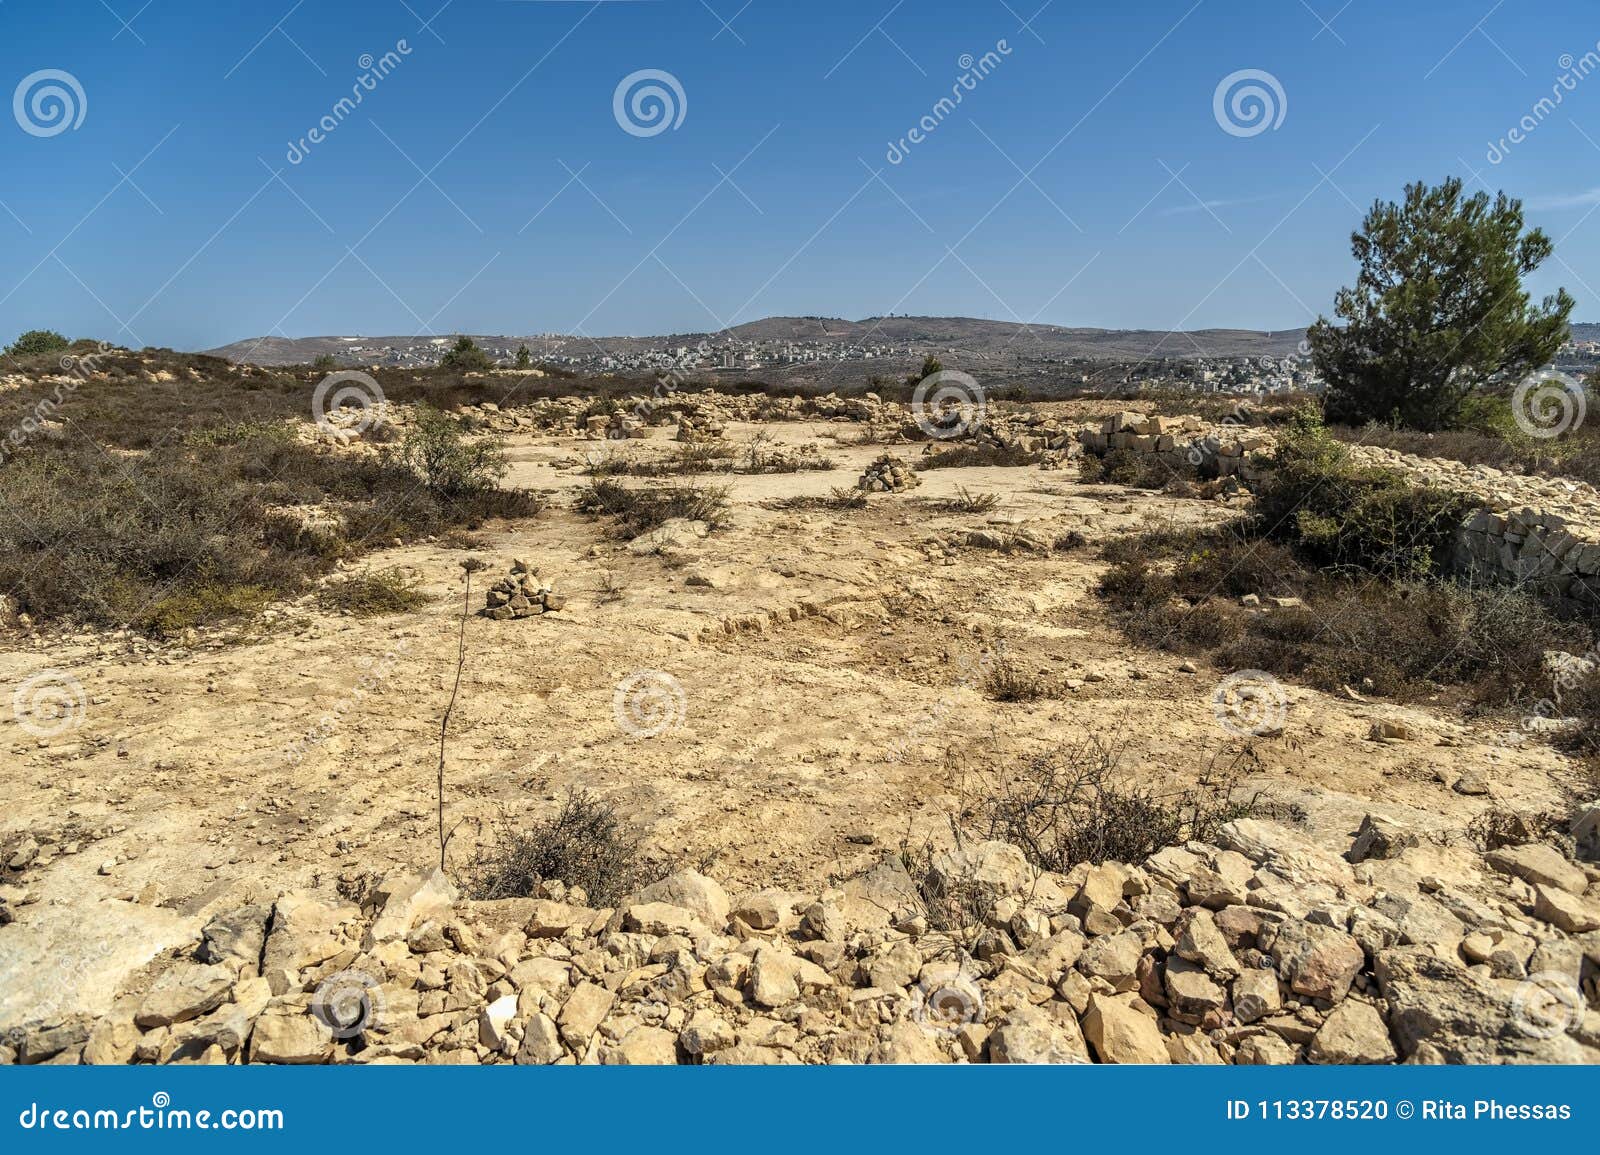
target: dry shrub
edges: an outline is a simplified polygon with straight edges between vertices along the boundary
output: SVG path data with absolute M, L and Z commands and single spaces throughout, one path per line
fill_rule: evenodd
M 78 437 L 35 445 L 0 468 L 0 588 L 38 621 L 63 620 L 103 626 L 129 625 L 164 634 L 247 615 L 274 598 L 299 594 L 339 558 L 355 557 L 381 545 L 433 535 L 451 526 L 475 527 L 491 516 L 527 516 L 540 509 L 540 500 L 525 492 L 490 489 L 452 495 L 428 490 L 409 469 L 375 455 L 339 454 L 299 443 L 280 425 L 236 420 L 118 459 Z M 318 508 L 337 513 L 326 533 L 283 539 L 276 510 Z
M 930 840 L 920 845 L 903 842 L 900 851 L 901 863 L 915 886 L 922 903 L 923 912 L 931 929 L 949 934 L 959 935 L 981 926 L 993 911 L 993 894 L 970 874 L 964 873 L 952 878 L 944 871 L 935 869 L 935 859 L 941 852 Z
M 1204 657 L 1225 668 L 1264 670 L 1337 693 L 1345 685 L 1400 699 L 1424 698 L 1442 685 L 1462 685 L 1486 705 L 1514 704 L 1540 697 L 1549 688 L 1543 654 L 1550 649 L 1583 654 L 1590 645 L 1590 631 L 1579 623 L 1561 621 L 1530 592 L 1501 588 L 1480 588 L 1448 582 L 1392 581 L 1360 573 L 1320 572 L 1304 564 L 1290 547 L 1271 541 L 1243 539 L 1227 529 L 1212 535 L 1161 534 L 1125 539 L 1104 551 L 1113 564 L 1102 576 L 1098 592 L 1118 613 L 1123 632 L 1141 644 Z M 1240 598 L 1258 594 L 1264 605 L 1246 609 Z M 1574 696 L 1574 712 L 1584 715 L 1587 698 Z M 1301 604 L 1275 605 L 1273 599 L 1299 599 Z
M 948 512 L 967 514 L 980 514 L 990 512 L 999 506 L 1000 498 L 998 494 L 992 493 L 975 494 L 958 485 L 956 497 L 943 499 L 939 503 L 940 508 Z
M 1036 465 L 1044 460 L 1044 453 L 1026 452 L 1016 445 L 1002 447 L 988 443 L 972 443 L 959 445 L 936 452 L 920 459 L 917 465 L 919 471 L 947 468 L 995 467 L 1012 467 Z
M 584 890 L 588 904 L 598 907 L 611 906 L 654 879 L 641 854 L 638 839 L 625 830 L 614 806 L 583 790 L 571 789 L 556 816 L 538 822 L 526 831 L 505 830 L 496 844 L 475 862 L 469 889 L 479 899 L 537 896 L 542 883 L 555 881 Z
M 835 487 L 828 496 L 797 496 L 779 499 L 765 503 L 766 508 L 787 512 L 796 512 L 816 510 L 842 511 L 865 509 L 869 503 L 866 493 L 853 487 Z
M 702 521 L 714 528 L 723 523 L 728 503 L 728 487 L 686 483 L 652 487 L 630 487 L 609 479 L 594 479 L 587 490 L 580 491 L 576 506 L 581 513 L 614 518 L 614 532 L 618 537 L 631 538 L 651 531 L 672 520 L 679 519 Z
M 415 577 L 397 568 L 376 571 L 366 571 L 332 580 L 318 592 L 318 600 L 324 609 L 357 617 L 368 617 L 407 612 L 427 604 L 432 599 L 421 591 Z
M 976 827 L 983 837 L 1016 845 L 1034 867 L 1064 874 L 1078 863 L 1122 862 L 1139 863 L 1162 848 L 1193 840 L 1212 841 L 1223 823 L 1253 814 L 1257 799 L 1238 801 L 1233 797 L 1243 772 L 1258 762 L 1249 748 L 1219 768 L 1214 761 L 1197 786 L 1162 796 L 1120 767 L 1124 746 L 1092 736 L 989 775 L 975 810 Z
M 631 458 L 614 453 L 607 453 L 591 464 L 588 472 L 591 477 L 625 476 L 648 477 L 666 477 L 691 476 L 708 473 L 727 473 L 733 471 L 736 461 L 734 448 L 724 443 L 706 441 L 678 444 L 665 459 Z
M 1055 697 L 1057 693 L 1057 686 L 1043 674 L 1023 671 L 1007 657 L 997 656 L 989 665 L 983 678 L 982 689 L 986 696 L 997 702 L 1026 702 Z

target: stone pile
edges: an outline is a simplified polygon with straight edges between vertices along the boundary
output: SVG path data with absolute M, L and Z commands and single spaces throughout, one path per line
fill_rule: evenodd
M 869 492 L 903 492 L 920 486 L 922 481 L 912 468 L 886 452 L 870 464 L 857 482 L 857 488 Z
M 1197 416 L 1148 416 L 1135 412 L 1123 412 L 1106 419 L 1099 430 L 1085 430 L 1079 436 L 1084 451 L 1100 455 L 1119 450 L 1137 455 L 1156 455 L 1172 466 L 1213 464 L 1220 477 L 1238 476 L 1247 481 L 1259 479 L 1265 472 L 1262 463 L 1252 455 L 1272 450 L 1275 441 L 1267 434 L 1233 425 L 1209 426 Z
M 707 414 L 686 414 L 681 416 L 676 435 L 676 441 L 687 443 L 696 443 L 721 439 L 726 431 L 723 423 L 715 417 Z
M 609 440 L 638 439 L 648 437 L 648 428 L 645 422 L 638 417 L 620 411 L 607 415 L 591 415 L 584 420 L 581 430 L 583 436 L 589 439 Z
M 694 1064 L 1017 1062 L 1199 1063 L 1600 1062 L 1600 870 L 1576 865 L 1551 845 L 1536 843 L 1495 849 L 1446 881 L 1432 873 L 1448 853 L 1390 821 L 1370 816 L 1343 858 L 1276 824 L 1245 818 L 1225 825 L 1215 843 L 1165 848 L 1138 867 L 1111 863 L 1038 874 L 1015 847 L 992 841 L 932 855 L 920 880 L 908 875 L 898 855 L 818 896 L 763 889 L 734 897 L 694 870 L 675 873 L 610 908 L 592 907 L 583 891 L 548 881 L 535 898 L 465 902 L 439 873 L 385 879 L 356 905 L 297 892 L 214 917 L 199 938 L 126 983 L 105 1016 L 30 1024 L 3 1037 L 0 1062 Z M 961 896 L 959 906 L 924 902 L 926 894 Z
M 508 575 L 490 586 L 486 595 L 486 606 L 481 615 L 494 620 L 520 619 L 562 610 L 566 604 L 566 597 L 553 591 L 553 585 L 540 576 L 525 560 L 515 560 Z
M 805 410 L 818 417 L 831 420 L 847 420 L 872 424 L 898 424 L 904 414 L 904 407 L 884 402 L 880 395 L 874 392 L 869 392 L 860 397 L 841 397 L 834 393 L 808 399 L 802 404 Z

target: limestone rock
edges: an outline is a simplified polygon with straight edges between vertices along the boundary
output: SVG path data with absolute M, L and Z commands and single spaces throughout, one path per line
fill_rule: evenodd
M 1485 857 L 1486 861 L 1498 871 L 1521 879 L 1531 884 L 1558 888 L 1576 895 L 1582 895 L 1587 886 L 1587 877 L 1582 870 L 1569 862 L 1555 849 L 1543 843 L 1530 843 L 1525 845 L 1503 847 L 1490 851 Z
M 1357 832 L 1351 848 L 1346 856 L 1351 863 L 1359 863 L 1372 859 L 1388 859 L 1396 857 L 1406 849 L 1419 844 L 1419 838 L 1412 832 L 1394 821 L 1369 813 L 1364 818 Z
M 259 966 L 266 937 L 266 923 L 271 912 L 267 906 L 250 905 L 213 918 L 202 931 L 202 944 L 196 956 L 203 962 L 244 964 L 253 969 Z
M 194 964 L 174 966 L 159 977 L 141 1002 L 135 1016 L 136 1023 L 143 1028 L 157 1027 L 200 1017 L 216 1008 L 229 998 L 234 982 L 233 972 L 227 966 Z
M 1600 907 L 1569 891 L 1543 885 L 1536 885 L 1534 911 L 1535 916 L 1571 934 L 1580 934 L 1600 929 Z
M 368 930 L 363 946 L 368 950 L 377 944 L 405 938 L 417 920 L 447 908 L 459 898 L 456 887 L 436 868 L 421 875 L 404 874 L 387 877 L 377 888 L 375 898 L 381 911 Z
M 1353 980 L 1365 961 L 1365 955 L 1352 937 L 1343 931 L 1296 919 L 1280 928 L 1272 949 L 1272 955 L 1281 976 L 1296 993 L 1336 1002 L 1347 994 Z
M 1314 1036 L 1307 1053 L 1308 1062 L 1319 1064 L 1369 1064 L 1393 1062 L 1398 1056 L 1382 1016 L 1372 1005 L 1358 999 L 1348 999 L 1335 1008 Z
M 516 1063 L 523 1065 L 549 1065 L 562 1058 L 566 1053 L 561 1041 L 559 1030 L 555 1022 L 544 1013 L 536 1012 L 525 1022 L 523 1040 L 515 1058 Z
M 1070 1014 L 1061 1018 L 1031 1005 L 1015 1008 L 988 1038 L 988 1054 L 991 1062 L 1036 1064 L 1085 1063 L 1089 1061 L 1087 1046 L 1076 1020 Z
M 729 915 L 730 902 L 726 893 L 718 883 L 694 870 L 682 870 L 642 889 L 635 897 L 640 902 L 662 902 L 694 911 L 709 928 L 720 931 L 726 926 Z
M 1171 1058 L 1153 1013 L 1133 995 L 1116 997 L 1092 993 L 1082 1025 L 1085 1034 L 1100 1062 L 1123 1064 L 1169 1064 Z
M 249 1057 L 252 1062 L 283 1064 L 314 1064 L 326 1062 L 331 1055 L 332 1041 L 330 1032 L 306 1010 L 292 1007 L 271 1009 L 256 1020 L 249 1042 Z
M 557 1021 L 562 1039 L 573 1049 L 581 1051 L 609 1012 L 615 1000 L 615 994 L 603 986 L 590 982 L 581 982 L 574 989 L 563 1006 Z
M 676 1039 L 672 1032 L 654 1026 L 642 1025 L 632 1029 L 614 1044 L 600 1047 L 598 1054 L 599 1062 L 604 1065 L 675 1065 L 678 1061 Z

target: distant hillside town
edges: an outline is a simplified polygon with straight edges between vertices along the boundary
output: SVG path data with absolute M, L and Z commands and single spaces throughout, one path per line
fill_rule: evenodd
M 524 347 L 533 365 L 582 375 L 669 376 L 687 379 L 769 380 L 824 389 L 864 381 L 902 381 L 929 356 L 994 386 L 1118 388 L 1223 393 L 1317 392 L 1323 387 L 1309 355 L 1304 331 L 1203 330 L 1190 332 L 1062 328 L 963 318 L 873 318 L 855 322 L 816 317 L 766 319 L 719 332 L 648 337 L 593 337 L 549 332 L 524 336 L 476 335 L 473 341 L 500 364 L 511 367 Z M 330 355 L 341 367 L 430 367 L 438 364 L 456 336 L 257 338 L 212 351 L 229 359 L 267 365 L 303 363 Z M 1600 365 L 1600 325 L 1577 325 L 1556 366 L 1585 373 Z

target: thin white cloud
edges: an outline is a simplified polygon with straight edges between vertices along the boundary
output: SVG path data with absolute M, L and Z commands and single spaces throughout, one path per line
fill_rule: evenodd
M 1221 208 L 1260 203 L 1276 199 L 1274 194 L 1237 198 L 1225 198 L 1202 201 L 1192 201 L 1167 208 L 1158 213 L 1159 216 L 1172 216 L 1203 212 L 1211 212 Z
M 1525 202 L 1528 208 L 1538 211 L 1548 211 L 1588 207 L 1600 203 L 1600 186 L 1581 192 L 1570 194 L 1559 194 L 1529 197 Z

